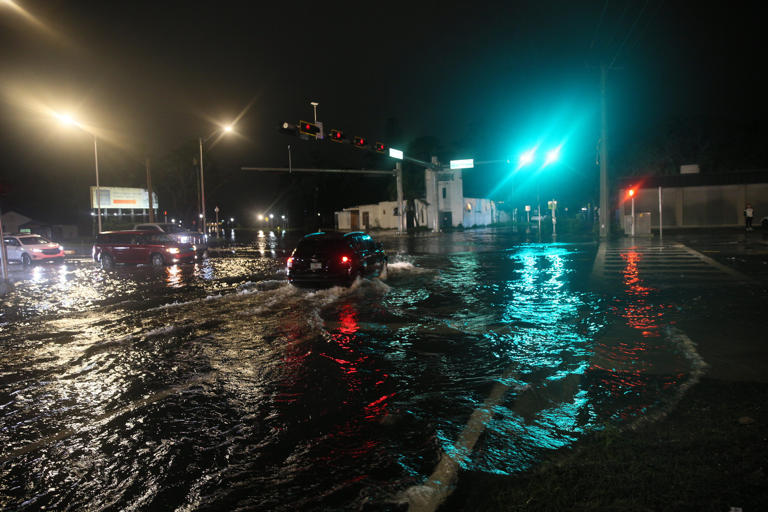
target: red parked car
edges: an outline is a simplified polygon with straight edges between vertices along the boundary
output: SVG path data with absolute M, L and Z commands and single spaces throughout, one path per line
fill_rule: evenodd
M 101 264 L 102 268 L 109 269 L 118 263 L 147 264 L 158 266 L 183 262 L 193 262 L 196 258 L 196 247 L 191 244 L 180 243 L 167 234 L 156 232 L 134 230 L 130 231 L 120 231 L 104 232 L 99 234 L 92 250 L 93 259 Z

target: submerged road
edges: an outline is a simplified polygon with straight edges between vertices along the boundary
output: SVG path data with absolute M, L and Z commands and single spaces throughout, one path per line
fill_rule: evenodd
M 452 234 L 384 239 L 391 261 L 385 277 L 320 291 L 296 289 L 285 282 L 285 253 L 267 240 L 226 251 L 198 265 L 165 268 L 125 267 L 106 273 L 84 259 L 62 266 L 12 267 L 15 289 L 3 299 L 0 329 L 0 508 L 19 510 L 51 509 L 304 510 L 436 510 L 465 470 L 501 474 L 528 470 L 547 451 L 573 443 L 586 433 L 612 425 L 625 429 L 666 414 L 710 365 L 691 330 L 740 310 L 739 297 L 751 296 L 749 279 L 685 244 L 640 242 L 599 245 L 593 242 L 537 243 L 509 231 L 478 230 Z M 729 357 L 710 347 L 712 357 Z

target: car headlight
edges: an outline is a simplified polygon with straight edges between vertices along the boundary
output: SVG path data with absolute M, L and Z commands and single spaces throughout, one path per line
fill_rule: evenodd
M 179 252 L 179 248 L 175 247 L 171 247 L 166 249 L 170 254 L 178 254 Z
M 192 251 L 196 251 L 197 249 L 196 245 L 192 245 Z
M 42 251 L 42 249 L 34 248 L 36 249 L 31 249 L 31 252 L 37 253 L 41 253 Z

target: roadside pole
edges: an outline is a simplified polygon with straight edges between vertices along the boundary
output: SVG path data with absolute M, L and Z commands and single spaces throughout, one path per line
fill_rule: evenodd
M 662 188 L 660 185 L 658 188 L 658 197 L 659 219 L 659 235 L 661 241 L 663 239 L 662 222 Z
M 4 244 L 4 235 L 2 225 L 2 210 L 0 207 L 0 261 L 2 268 L 2 277 L 3 285 L 7 280 L 7 253 L 6 248 Z
M 607 116 L 606 81 L 607 69 L 605 63 L 601 67 L 601 132 L 599 158 L 600 169 L 599 218 L 599 234 L 601 239 L 607 238 L 610 232 L 610 222 L 608 188 L 607 165 Z
M 556 213 L 557 201 L 553 199 L 551 202 L 552 218 L 553 231 L 553 235 L 556 235 L 556 222 L 557 224 Z
M 402 162 L 396 162 L 395 167 L 397 198 L 398 212 L 399 216 L 398 223 L 398 233 L 401 234 L 405 231 L 405 217 L 406 213 L 403 204 L 403 192 L 402 169 Z
M 150 160 L 148 156 L 146 159 L 146 175 L 148 194 L 149 218 L 149 223 L 155 223 L 154 210 L 152 192 L 152 188 L 150 168 Z

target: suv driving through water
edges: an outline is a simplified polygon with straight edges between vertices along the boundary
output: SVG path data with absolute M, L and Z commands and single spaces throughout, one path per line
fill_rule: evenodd
M 349 285 L 358 277 L 375 277 L 385 272 L 387 265 L 387 257 L 383 250 L 382 244 L 374 241 L 370 235 L 362 232 L 345 233 L 329 231 L 312 233 L 303 237 L 287 261 L 287 275 L 290 283 L 300 286 L 327 285 Z

